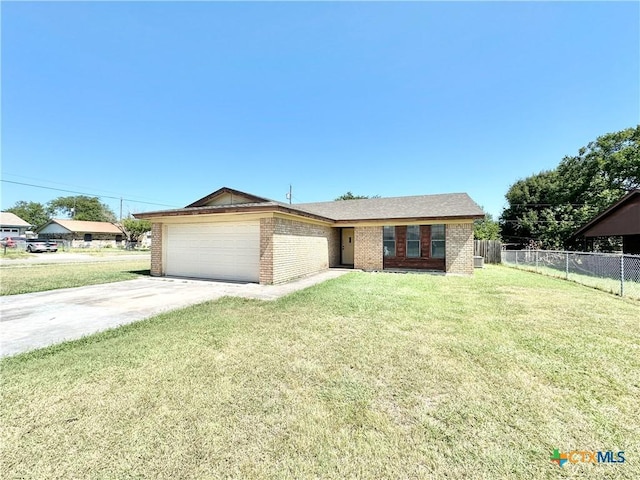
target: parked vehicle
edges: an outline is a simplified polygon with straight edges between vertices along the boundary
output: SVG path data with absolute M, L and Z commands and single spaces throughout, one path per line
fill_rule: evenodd
M 58 247 L 57 242 L 41 239 L 27 239 L 27 245 L 26 250 L 31 253 L 44 252 L 57 252 Z
M 10 248 L 17 248 L 18 243 L 26 241 L 25 240 L 25 239 L 21 237 L 5 237 L 0 240 L 0 246 Z

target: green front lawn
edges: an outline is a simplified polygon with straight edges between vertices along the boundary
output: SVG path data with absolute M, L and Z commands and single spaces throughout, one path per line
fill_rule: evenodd
M 106 262 L 82 263 L 22 264 L 0 266 L 0 295 L 10 295 L 106 283 L 114 282 L 132 279 L 149 273 L 150 264 L 149 257 L 138 260 Z
M 33 478 L 471 478 L 475 479 L 640 478 L 640 360 L 639 303 L 564 281 L 507 268 L 495 267 L 476 272 L 475 278 L 418 275 L 353 273 L 269 303 L 228 298 L 166 314 L 89 338 L 1 361 L 2 391 L 0 478 Z M 561 468 L 549 461 L 552 450 L 624 450 L 627 461 L 621 464 L 568 464 Z

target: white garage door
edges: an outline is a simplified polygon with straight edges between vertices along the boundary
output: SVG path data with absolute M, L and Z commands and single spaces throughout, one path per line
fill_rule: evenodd
M 238 223 L 167 225 L 165 275 L 255 282 L 259 281 L 260 232 L 259 221 Z

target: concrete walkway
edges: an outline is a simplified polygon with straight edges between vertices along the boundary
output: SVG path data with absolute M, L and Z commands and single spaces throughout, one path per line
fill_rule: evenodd
M 12 355 L 70 340 L 147 318 L 163 312 L 227 296 L 271 300 L 345 274 L 353 270 L 333 269 L 285 284 L 273 286 L 161 277 L 157 278 L 150 277 L 121 282 L 0 297 L 0 356 Z

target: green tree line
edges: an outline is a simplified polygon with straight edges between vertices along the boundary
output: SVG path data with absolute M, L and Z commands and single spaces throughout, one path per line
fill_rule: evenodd
M 508 205 L 503 211 L 499 221 L 502 238 L 506 242 L 535 244 L 538 248 L 551 249 L 574 248 L 580 245 L 571 237 L 574 232 L 631 190 L 640 188 L 640 125 L 620 131 L 603 135 L 579 150 L 577 155 L 564 157 L 555 169 L 541 172 L 515 182 L 506 193 Z
M 58 197 L 45 204 L 31 201 L 17 201 L 14 206 L 5 210 L 5 211 L 13 213 L 37 228 L 43 225 L 52 218 L 72 218 L 75 220 L 109 222 L 115 222 L 116 216 L 109 206 L 101 202 L 98 197 L 81 196 L 74 196 Z

